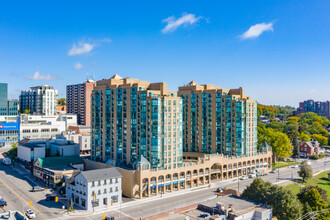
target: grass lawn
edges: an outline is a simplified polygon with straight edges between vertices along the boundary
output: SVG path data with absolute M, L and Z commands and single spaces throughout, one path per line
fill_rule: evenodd
M 285 188 L 290 190 L 295 194 L 297 194 L 299 191 L 302 185 L 306 186 L 311 185 L 316 185 L 322 188 L 327 191 L 327 195 L 329 199 L 330 195 L 330 182 L 328 179 L 328 172 L 330 171 L 325 171 L 321 173 L 308 180 L 307 181 L 306 183 L 302 183 L 301 180 L 297 180 L 297 182 L 289 185 L 285 186 Z
M 298 162 L 276 162 L 275 167 L 273 163 L 272 165 L 272 169 L 285 167 L 298 164 Z

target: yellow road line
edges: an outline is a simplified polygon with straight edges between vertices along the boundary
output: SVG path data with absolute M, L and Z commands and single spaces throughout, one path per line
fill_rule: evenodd
M 0 179 L 1 182 L 12 192 L 19 198 L 25 202 L 27 204 L 29 203 L 21 197 L 7 185 L 4 181 Z M 42 213 L 34 207 L 32 205 L 31 208 L 32 208 L 36 211 L 41 215 L 42 215 Z

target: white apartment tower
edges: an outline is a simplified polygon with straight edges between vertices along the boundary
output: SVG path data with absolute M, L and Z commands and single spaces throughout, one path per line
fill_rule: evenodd
M 21 92 L 20 98 L 19 103 L 20 101 L 20 107 L 22 113 L 26 110 L 30 110 L 30 114 L 38 115 L 53 116 L 57 114 L 57 105 L 58 91 L 53 88 L 52 86 L 45 85 L 43 86 L 39 86 L 31 87 L 30 90 L 26 90 Z

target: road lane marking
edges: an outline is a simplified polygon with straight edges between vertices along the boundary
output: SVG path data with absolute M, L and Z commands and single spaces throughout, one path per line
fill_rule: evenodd
M 27 204 L 30 202 L 28 202 L 21 197 L 7 185 L 4 181 L 0 179 L 0 180 L 6 187 L 7 188 L 12 192 L 19 198 Z M 42 214 L 39 210 L 32 206 L 30 207 L 32 208 L 36 211 L 37 211 L 41 216 Z

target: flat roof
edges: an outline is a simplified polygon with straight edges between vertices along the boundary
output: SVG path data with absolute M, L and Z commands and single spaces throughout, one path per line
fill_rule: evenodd
M 234 211 L 233 214 L 238 215 L 240 215 L 246 212 L 249 212 L 254 210 L 263 211 L 270 210 L 267 207 L 260 205 L 253 201 L 242 197 L 240 197 L 233 195 L 226 195 L 228 196 L 223 196 L 203 202 L 199 203 L 202 205 L 210 207 L 216 207 L 216 203 L 220 203 L 224 205 L 226 209 L 230 206 L 233 207 Z

